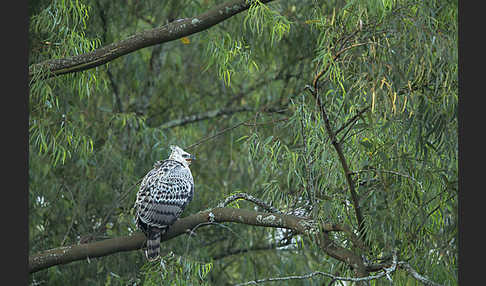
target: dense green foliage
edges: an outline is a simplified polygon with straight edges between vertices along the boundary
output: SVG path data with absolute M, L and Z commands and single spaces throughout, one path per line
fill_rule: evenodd
M 270 203 L 282 211 L 301 210 L 317 221 L 341 223 L 358 229 L 345 175 L 324 123 L 324 119 L 310 91 L 315 75 L 324 70 L 318 91 L 339 141 L 353 177 L 365 223 L 369 252 L 363 252 L 371 262 L 398 250 L 400 258 L 434 281 L 447 285 L 457 285 L 457 194 L 458 190 L 457 119 L 458 88 L 457 73 L 457 1 L 364 0 L 346 1 L 316 1 L 278 0 L 265 5 L 255 0 L 249 9 L 209 29 L 186 38 L 142 49 L 90 70 L 30 82 L 29 109 L 29 253 L 87 241 L 129 235 L 135 231 L 132 209 L 139 181 L 157 160 L 167 158 L 170 143 L 187 148 L 198 157 L 192 168 L 196 186 L 195 198 L 183 216 L 212 207 L 231 194 L 243 191 Z M 197 230 L 196 236 L 180 236 L 161 245 L 170 251 L 163 265 L 147 263 L 142 251 L 124 252 L 100 258 L 57 266 L 30 275 L 31 282 L 43 285 L 159 285 L 232 284 L 261 278 L 304 274 L 318 270 L 350 277 L 354 274 L 345 264 L 325 254 L 312 239 L 281 230 L 237 224 L 217 224 Z M 224 1 L 125 1 L 123 5 L 113 1 L 55 0 L 30 3 L 29 64 L 81 54 L 179 18 L 193 17 Z M 187 116 L 225 109 L 224 115 L 182 124 Z M 419 283 L 401 270 L 392 276 L 397 285 L 414 285 Z M 330 279 L 319 277 L 302 281 L 289 281 L 287 285 L 319 285 Z M 340 245 L 351 248 L 345 235 L 336 231 L 331 237 Z M 255 209 L 252 203 L 237 201 L 232 207 Z M 346 125 L 359 111 L 370 107 L 350 125 Z

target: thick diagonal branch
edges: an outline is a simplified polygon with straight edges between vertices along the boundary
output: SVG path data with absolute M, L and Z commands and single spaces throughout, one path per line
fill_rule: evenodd
M 241 12 L 246 10 L 250 7 L 251 1 L 243 0 L 232 0 L 221 4 L 204 13 L 194 17 L 181 19 L 172 22 L 167 25 L 135 34 L 123 40 L 97 49 L 88 53 L 76 55 L 69 58 L 49 60 L 29 66 L 29 80 L 32 80 L 34 76 L 37 72 L 42 72 L 42 78 L 50 77 L 54 76 L 86 70 L 106 63 L 124 55 L 146 47 L 171 41 L 203 31 Z M 267 3 L 273 0 L 261 0 L 262 3 Z
M 341 143 L 337 140 L 337 136 L 332 127 L 326 110 L 318 93 L 317 81 L 314 81 L 315 86 L 311 90 L 311 92 L 314 97 L 322 115 L 322 116 L 326 130 L 331 140 L 331 144 L 332 144 L 338 156 L 340 162 L 351 194 L 351 198 L 358 224 L 358 228 L 361 236 L 365 241 L 364 218 L 360 208 L 358 196 L 356 191 L 355 186 L 349 166 L 342 150 Z

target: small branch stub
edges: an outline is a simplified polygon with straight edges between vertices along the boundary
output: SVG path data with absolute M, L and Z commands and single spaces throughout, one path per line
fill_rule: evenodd
M 208 217 L 208 221 L 210 222 L 214 222 L 215 220 L 215 215 L 211 212 L 209 212 Z

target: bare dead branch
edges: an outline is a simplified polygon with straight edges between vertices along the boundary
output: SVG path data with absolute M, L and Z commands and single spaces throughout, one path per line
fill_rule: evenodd
M 394 253 L 392 262 L 389 267 L 383 266 L 380 269 L 381 273 L 364 277 L 357 277 L 359 278 L 336 276 L 328 273 L 317 271 L 308 274 L 302 275 L 297 275 L 281 277 L 277 277 L 255 280 L 237 284 L 234 285 L 236 286 L 253 285 L 270 282 L 310 279 L 316 276 L 324 276 L 332 279 L 332 281 L 349 281 L 356 282 L 376 280 L 376 279 L 385 278 L 393 284 L 393 281 L 390 275 L 395 272 L 399 267 L 409 273 L 412 277 L 427 286 L 443 286 L 440 284 L 435 282 L 420 274 L 414 269 L 406 262 L 401 261 L 397 261 L 397 257 Z
M 319 275 L 320 276 L 324 276 L 330 278 L 334 280 L 347 281 L 359 282 L 364 281 L 368 281 L 378 279 L 388 275 L 396 270 L 397 263 L 396 256 L 393 263 L 390 268 L 384 268 L 383 272 L 379 274 L 365 277 L 361 277 L 357 278 L 336 276 L 331 274 L 319 271 L 313 272 L 305 275 L 297 276 L 276 277 L 250 281 L 243 283 L 237 284 L 234 286 L 254 285 L 262 283 L 271 282 L 283 281 L 290 280 L 296 280 L 309 279 Z
M 432 281 L 426 277 L 420 274 L 414 269 L 406 262 L 400 261 L 399 263 L 398 261 L 398 266 L 406 271 L 414 278 L 422 283 L 427 286 L 442 286 L 442 285 Z
M 217 207 L 224 207 L 228 206 L 231 202 L 242 199 L 252 202 L 261 207 L 271 213 L 275 213 L 282 214 L 285 213 L 275 208 L 269 204 L 263 201 L 248 194 L 244 193 L 238 193 L 228 197 L 223 201 L 218 204 Z M 348 235 L 355 246 L 361 249 L 365 249 L 365 245 L 359 238 L 351 229 L 349 226 L 341 224 L 335 223 L 322 223 L 322 229 L 326 231 L 342 231 Z

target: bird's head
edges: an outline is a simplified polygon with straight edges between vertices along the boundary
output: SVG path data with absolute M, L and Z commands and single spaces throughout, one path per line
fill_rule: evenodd
M 170 146 L 171 152 L 169 159 L 177 161 L 182 163 L 186 166 L 189 166 L 195 158 L 195 155 L 192 155 L 186 152 L 181 148 L 177 146 L 173 145 Z

